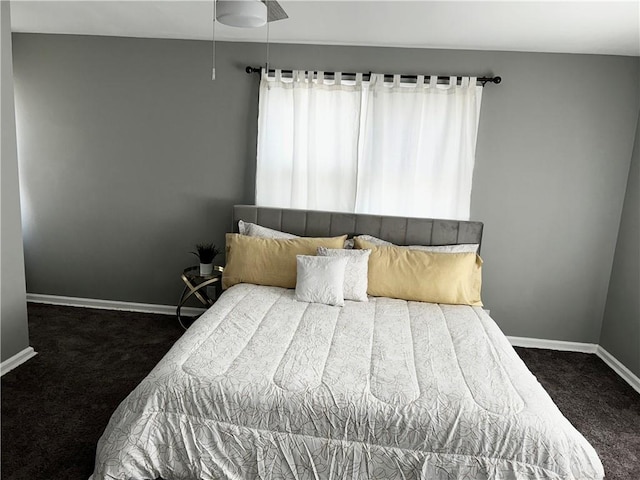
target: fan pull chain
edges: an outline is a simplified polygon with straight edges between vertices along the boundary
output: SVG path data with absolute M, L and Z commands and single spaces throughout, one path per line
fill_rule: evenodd
M 267 21 L 267 27 L 266 56 L 266 73 L 268 77 L 269 71 L 269 51 L 270 41 L 269 43 L 270 37 L 270 23 L 271 22 Z
M 212 35 L 212 80 L 216 80 L 216 69 L 215 56 L 216 52 L 215 37 L 216 12 L 216 0 L 213 0 L 213 12 Z

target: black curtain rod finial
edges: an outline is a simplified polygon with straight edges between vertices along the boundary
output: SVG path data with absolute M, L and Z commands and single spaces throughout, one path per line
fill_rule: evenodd
M 480 77 L 476 80 L 482 83 L 483 88 L 487 83 L 500 84 L 502 80 L 502 79 L 499 75 L 494 77 Z

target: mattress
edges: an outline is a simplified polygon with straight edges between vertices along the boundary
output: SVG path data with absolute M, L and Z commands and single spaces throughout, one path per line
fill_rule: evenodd
M 113 479 L 335 479 L 602 479 L 603 468 L 593 448 L 566 419 L 514 351 L 493 320 L 479 307 L 441 305 L 373 297 L 369 302 L 347 302 L 343 308 L 295 301 L 293 290 L 244 284 L 231 287 L 176 343 L 158 365 L 118 407 L 99 442 L 92 480 Z

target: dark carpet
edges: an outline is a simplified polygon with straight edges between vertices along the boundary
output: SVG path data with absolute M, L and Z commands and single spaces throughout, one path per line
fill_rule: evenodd
M 157 315 L 29 304 L 28 311 L 31 344 L 39 355 L 1 378 L 1 472 L 3 480 L 86 480 L 92 472 L 96 444 L 116 406 L 139 383 L 183 332 L 174 317 Z M 594 355 L 518 348 L 518 353 L 550 394 L 563 413 L 594 447 L 602 459 L 608 480 L 640 480 L 640 396 Z

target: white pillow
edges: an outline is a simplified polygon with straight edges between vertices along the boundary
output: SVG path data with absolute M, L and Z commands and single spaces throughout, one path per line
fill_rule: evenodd
M 343 257 L 326 257 L 303 255 L 297 255 L 297 277 L 295 293 L 298 301 L 327 304 L 327 305 L 344 306 L 344 301 L 343 290 L 345 270 L 348 259 Z
M 438 253 L 477 253 L 480 244 L 456 244 L 454 245 L 430 246 L 415 245 L 409 246 L 400 246 L 400 247 L 412 250 L 424 251 Z M 360 235 L 356 237 L 378 246 L 397 246 L 397 245 L 370 235 Z
M 255 224 L 238 220 L 238 229 L 240 234 L 255 237 L 277 239 L 287 239 L 300 238 L 298 236 L 288 233 L 272 229 Z
M 240 234 L 255 237 L 277 239 L 285 239 L 302 238 L 296 235 L 272 229 L 255 224 L 238 220 L 238 230 Z M 354 240 L 352 239 L 345 240 L 344 248 L 354 249 Z
M 358 238 L 378 246 L 394 246 L 396 245 L 392 243 L 378 238 L 370 235 L 359 235 L 353 238 Z
M 324 247 L 318 247 L 317 252 L 318 256 L 345 258 L 349 259 L 345 270 L 344 279 L 343 295 L 345 300 L 368 301 L 367 293 L 368 283 L 368 262 L 371 250 L 365 249 L 359 250 L 331 249 Z

